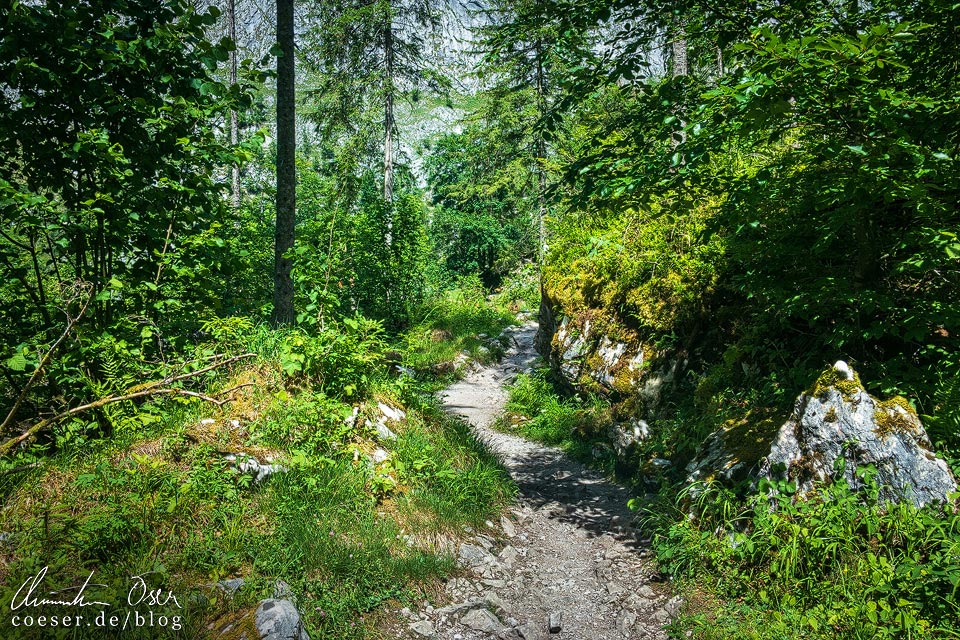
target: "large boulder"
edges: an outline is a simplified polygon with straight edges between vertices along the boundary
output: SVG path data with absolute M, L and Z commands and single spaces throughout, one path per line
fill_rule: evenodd
M 935 502 L 946 502 L 958 486 L 946 463 L 931 451 L 931 443 L 915 411 L 902 397 L 881 401 L 867 394 L 854 371 L 841 360 L 822 374 L 810 390 L 800 395 L 789 419 L 776 430 L 770 420 L 732 422 L 710 436 L 688 468 L 690 481 L 718 479 L 732 481 L 748 478 L 792 481 L 800 494 L 808 492 L 819 482 L 835 480 L 842 475 L 853 489 L 861 488 L 863 483 L 856 473 L 857 467 L 874 465 L 881 500 L 898 502 L 908 500 L 917 506 Z

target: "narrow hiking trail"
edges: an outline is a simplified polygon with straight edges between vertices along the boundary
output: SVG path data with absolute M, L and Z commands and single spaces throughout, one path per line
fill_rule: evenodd
M 519 373 L 530 370 L 537 359 L 533 342 L 538 326 L 532 322 L 506 330 L 512 344 L 500 363 L 474 370 L 441 394 L 446 410 L 468 421 L 476 435 L 501 460 L 519 487 L 518 502 L 499 524 L 502 534 L 494 538 L 479 534 L 459 547 L 458 560 L 466 569 L 466 577 L 457 577 L 446 584 L 449 605 L 412 612 L 405 610 L 411 636 L 457 640 L 496 638 L 604 640 L 628 638 L 657 639 L 668 637 L 662 629 L 679 607 L 679 598 L 671 598 L 647 548 L 628 524 L 633 516 L 627 507 L 628 491 L 565 456 L 560 450 L 496 431 L 490 427 L 503 412 L 508 394 L 505 386 Z

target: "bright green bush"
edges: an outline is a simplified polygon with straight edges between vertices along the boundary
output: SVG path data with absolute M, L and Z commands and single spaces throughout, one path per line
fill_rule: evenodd
M 781 481 L 776 487 L 780 497 L 773 500 L 767 496 L 767 487 L 762 481 L 757 495 L 747 501 L 717 484 L 696 485 L 680 497 L 676 509 L 665 509 L 663 504 L 647 508 L 645 523 L 652 533 L 660 567 L 678 577 L 687 591 L 718 594 L 732 604 L 722 606 L 710 628 L 694 617 L 687 622 L 704 638 L 743 637 L 744 629 L 754 629 L 756 638 L 938 638 L 954 634 L 960 623 L 960 563 L 960 515 L 953 506 L 916 509 L 910 504 L 880 504 L 872 468 L 857 470 L 868 490 L 853 492 L 843 479 L 796 499 L 793 485 Z

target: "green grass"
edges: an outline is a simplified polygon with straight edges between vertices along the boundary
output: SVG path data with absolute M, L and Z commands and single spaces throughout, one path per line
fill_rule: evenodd
M 575 397 L 565 397 L 551 384 L 549 371 L 544 369 L 531 374 L 519 374 L 511 387 L 505 415 L 496 425 L 500 430 L 521 435 L 532 440 L 560 448 L 576 459 L 611 475 L 616 472 L 616 460 L 603 433 L 610 420 L 609 405 L 602 398 L 592 397 L 586 400 Z
M 714 639 L 753 638 L 768 640 L 783 638 L 838 640 L 849 638 L 947 638 L 960 636 L 960 606 L 956 597 L 960 581 L 960 516 L 953 506 L 918 509 L 909 504 L 879 504 L 871 469 L 862 469 L 861 476 L 868 486 L 866 493 L 852 491 L 843 480 L 792 501 L 793 486 L 781 481 L 777 486 L 781 496 L 773 509 L 762 484 L 757 495 L 747 499 L 717 485 L 703 486 L 695 498 L 683 492 L 673 508 L 668 500 L 646 507 L 644 524 L 652 535 L 660 567 L 676 577 L 688 603 L 685 617 L 674 624 L 678 632 L 691 631 L 695 638 Z
M 506 473 L 461 424 L 442 414 L 429 392 L 434 384 L 390 376 L 378 351 L 387 344 L 360 340 L 338 344 L 336 350 L 313 349 L 310 336 L 239 323 L 222 328 L 234 349 L 256 351 L 262 356 L 206 380 L 202 392 L 246 384 L 222 411 L 196 401 L 164 400 L 151 404 L 115 408 L 125 427 L 110 437 L 59 437 L 59 453 L 28 458 L 39 466 L 25 472 L 0 475 L 4 507 L 0 514 L 0 530 L 7 533 L 0 559 L 0 597 L 8 603 L 25 579 L 47 565 L 49 586 L 79 585 L 94 570 L 99 594 L 111 602 L 124 602 L 130 575 L 149 573 L 151 584 L 174 590 L 184 608 L 177 611 L 182 628 L 126 633 L 128 638 L 205 637 L 207 625 L 249 624 L 248 613 L 261 598 L 271 597 L 276 579 L 290 583 L 312 638 L 366 638 L 385 601 L 411 602 L 434 589 L 438 579 L 455 569 L 441 542 L 462 535 L 463 527 L 496 518 L 515 490 Z M 284 464 L 288 470 L 259 485 L 232 470 L 222 455 L 236 450 Z M 395 441 L 378 442 L 373 428 L 365 423 L 381 401 L 406 408 L 406 419 L 390 426 L 399 435 Z M 0 616 L 2 638 L 115 637 L 115 633 L 96 630 L 15 630 Z M 450 318 L 453 327 L 497 328 L 506 316 L 476 310 Z M 353 394 L 321 387 L 332 365 L 338 375 L 356 376 Z M 233 600 L 222 597 L 208 585 L 238 575 L 247 582 Z M 299 371 L 284 366 L 292 339 L 315 360 Z M 362 350 L 352 371 L 320 358 L 350 359 L 351 348 Z M 379 445 L 390 451 L 389 459 L 375 466 L 368 455 Z M 358 406 L 360 419 L 352 423 L 343 419 Z M 330 345 L 330 338 L 320 336 L 317 345 Z
M 516 322 L 515 313 L 507 308 L 491 304 L 478 280 L 468 280 L 461 283 L 460 287 L 445 292 L 425 305 L 421 312 L 421 318 L 410 331 L 405 334 L 401 343 L 404 365 L 423 372 L 440 373 L 442 380 L 449 380 L 455 372 L 454 364 L 460 354 L 464 353 L 477 360 L 488 362 L 502 355 L 502 346 L 498 346 L 494 339 L 508 326 Z M 485 335 L 486 339 L 478 336 Z

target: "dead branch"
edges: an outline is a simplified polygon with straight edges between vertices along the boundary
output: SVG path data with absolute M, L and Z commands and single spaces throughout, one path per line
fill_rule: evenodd
M 39 462 L 31 463 L 0 471 L 0 476 L 4 476 L 11 475 L 28 471 L 38 468 L 41 466 Z
M 16 437 L 12 438 L 0 445 L 0 456 L 6 455 L 21 443 L 53 425 L 83 412 L 120 402 L 153 396 L 172 395 L 197 398 L 221 407 L 231 399 L 228 397 L 221 399 L 197 392 L 171 387 L 169 385 L 207 372 L 243 359 L 255 357 L 255 353 L 247 353 L 220 361 L 197 370 L 136 386 L 137 391 L 129 391 L 123 394 L 111 395 L 83 405 L 69 409 L 49 418 L 41 420 Z M 253 383 L 245 383 L 216 393 L 215 396 L 222 396 Z

